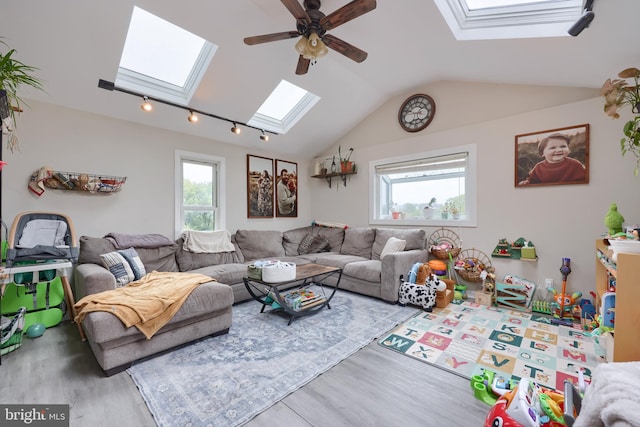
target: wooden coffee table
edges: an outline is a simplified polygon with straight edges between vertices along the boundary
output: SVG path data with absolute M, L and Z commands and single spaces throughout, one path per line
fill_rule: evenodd
M 339 287 L 342 274 L 341 268 L 310 263 L 296 266 L 296 279 L 271 283 L 256 279 L 244 277 L 243 280 L 247 290 L 254 299 L 262 304 L 261 314 L 268 305 L 274 310 L 282 311 L 289 316 L 288 326 L 292 323 L 293 319 L 317 313 L 325 307 L 330 308 L 330 302 Z M 294 308 L 286 301 L 286 297 L 289 292 L 296 290 L 300 291 L 305 290 L 313 285 L 319 286 L 320 290 L 319 294 L 321 298 L 306 306 Z M 326 278 L 336 274 L 339 276 L 337 282 L 330 293 L 325 291 L 325 287 L 322 282 Z

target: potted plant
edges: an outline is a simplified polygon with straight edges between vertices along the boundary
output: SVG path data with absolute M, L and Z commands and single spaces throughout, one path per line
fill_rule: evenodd
M 7 133 L 9 138 L 8 144 L 9 150 L 14 151 L 18 146 L 18 141 L 15 131 L 15 113 L 22 111 L 22 105 L 28 105 L 18 95 L 19 88 L 24 85 L 32 87 L 39 90 L 43 90 L 41 81 L 33 75 L 37 68 L 26 65 L 13 57 L 16 52 L 15 48 L 10 50 L 5 54 L 0 53 L 0 117 L 2 120 L 2 131 Z M 0 44 L 7 48 L 9 48 L 5 42 L 0 39 Z
M 623 128 L 624 137 L 620 141 L 620 147 L 623 156 L 628 152 L 632 153 L 636 158 L 636 166 L 634 170 L 634 175 L 638 175 L 640 164 L 640 70 L 637 68 L 627 68 L 618 74 L 619 79 L 607 79 L 601 89 L 601 93 L 605 99 L 604 112 L 609 116 L 615 119 L 619 118 L 618 109 L 625 105 L 629 105 L 634 116 L 633 119 L 626 122 Z M 630 84 L 624 79 L 631 79 L 634 81 Z
M 436 198 L 432 197 L 430 201 L 423 209 L 423 215 L 425 219 L 431 219 L 431 215 L 433 211 L 434 203 L 436 203 Z
M 354 149 L 353 148 L 349 148 L 348 155 L 345 157 L 342 156 L 341 151 L 341 146 L 339 146 L 339 160 L 342 174 L 343 173 L 352 172 L 354 169 L 353 161 L 352 163 L 350 160 L 351 155 Z

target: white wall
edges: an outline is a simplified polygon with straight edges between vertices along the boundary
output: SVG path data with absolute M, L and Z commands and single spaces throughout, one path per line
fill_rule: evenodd
M 177 149 L 219 156 L 226 159 L 227 204 L 226 209 L 226 228 L 233 232 L 239 228 L 285 230 L 310 224 L 311 220 L 308 185 L 307 162 L 280 156 L 276 158 L 299 163 L 299 218 L 247 219 L 246 188 L 246 154 L 275 158 L 269 151 L 247 153 L 246 148 L 112 119 L 35 101 L 29 101 L 29 108 L 17 118 L 21 152 L 10 153 L 3 143 L 3 160 L 8 163 L 2 171 L 2 218 L 9 227 L 17 213 L 27 211 L 44 211 L 65 213 L 72 219 L 77 235 L 100 237 L 110 232 L 135 233 L 158 233 L 173 237 L 174 229 L 174 153 Z M 110 175 L 127 176 L 127 181 L 121 191 L 109 195 L 47 189 L 39 198 L 28 191 L 27 186 L 31 173 L 45 165 L 55 170 Z
M 634 177 L 635 158 L 621 157 L 619 145 L 624 118 L 613 120 L 603 114 L 601 97 L 510 115 L 501 110 L 505 117 L 478 123 L 464 116 L 470 105 L 484 112 L 496 108 L 494 99 L 463 98 L 457 101 L 463 110 L 458 116 L 463 125 L 454 128 L 455 109 L 438 109 L 432 126 L 442 121 L 450 124 L 416 134 L 402 133 L 397 123 L 397 110 L 405 95 L 386 104 L 339 142 L 342 147 L 356 147 L 352 157 L 360 168 L 359 173 L 351 177 L 346 187 L 329 189 L 323 182 L 311 182 L 312 195 L 311 209 L 318 217 L 354 225 L 367 225 L 369 200 L 368 165 L 370 161 L 403 154 L 418 153 L 453 145 L 476 144 L 479 164 L 478 180 L 478 228 L 453 228 L 463 240 L 463 248 L 476 248 L 489 255 L 501 237 L 512 241 L 522 236 L 535 244 L 539 258 L 536 263 L 492 258 L 498 277 L 515 274 L 540 284 L 547 278 L 553 278 L 556 288 L 560 289 L 562 278 L 559 270 L 563 256 L 571 258 L 572 272 L 568 279 L 568 290 L 587 293 L 594 290 L 595 240 L 605 232 L 604 217 L 611 203 L 615 201 L 629 224 L 640 223 L 640 199 L 637 194 L 640 178 Z M 530 188 L 514 188 L 515 135 L 575 125 L 590 123 L 590 183 L 585 185 L 561 185 Z M 378 139 L 380 135 L 402 135 L 402 139 L 383 141 Z M 525 105 L 526 100 L 516 92 L 512 98 Z M 438 92 L 439 86 L 433 91 L 423 87 L 425 93 Z M 428 235 L 437 228 L 427 228 Z M 447 95 L 440 90 L 440 97 Z
M 561 281 L 559 270 L 562 257 L 571 257 L 573 271 L 568 280 L 569 289 L 587 293 L 594 288 L 594 243 L 605 230 L 603 220 L 611 202 L 616 202 L 629 224 L 640 223 L 640 199 L 636 196 L 639 179 L 633 176 L 634 158 L 620 156 L 619 143 L 624 118 L 612 121 L 602 113 L 602 100 L 591 91 L 563 89 L 545 90 L 507 86 L 446 83 L 418 89 L 434 96 L 438 105 L 435 120 L 428 129 L 416 135 L 403 132 L 397 123 L 397 108 L 408 93 L 392 99 L 340 141 L 342 147 L 355 147 L 353 158 L 361 169 L 346 185 L 329 189 L 324 180 L 309 178 L 313 161 L 284 159 L 298 162 L 300 194 L 298 219 L 246 219 L 246 148 L 239 147 L 102 117 L 34 101 L 18 119 L 21 152 L 9 153 L 3 145 L 3 160 L 9 163 L 2 171 L 2 217 L 9 225 L 17 213 L 30 210 L 62 212 L 71 216 L 78 235 L 101 236 L 109 232 L 172 234 L 174 197 L 173 178 L 174 149 L 180 149 L 225 157 L 227 161 L 227 229 L 234 231 L 239 228 L 285 230 L 310 224 L 313 219 L 342 222 L 352 225 L 367 225 L 369 192 L 366 169 L 369 161 L 453 145 L 477 144 L 479 161 L 478 188 L 480 201 L 478 227 L 454 230 L 462 237 L 464 248 L 478 248 L 489 255 L 499 238 L 526 237 L 536 245 L 540 259 L 535 264 L 493 258 L 498 275 L 516 274 L 542 284 L 546 277 L 553 278 L 558 289 Z M 590 184 L 584 185 L 513 188 L 515 135 L 584 123 L 590 123 Z M 45 164 L 57 170 L 128 176 L 122 191 L 108 196 L 47 189 L 39 198 L 28 192 L 27 185 L 30 174 Z M 268 157 L 277 157 L 266 151 L 249 153 Z

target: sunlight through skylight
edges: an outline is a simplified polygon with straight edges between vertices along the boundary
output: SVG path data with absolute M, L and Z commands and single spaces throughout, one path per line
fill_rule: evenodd
M 183 87 L 206 41 L 199 37 L 175 25 L 135 6 L 120 63 L 121 67 L 179 86 Z
M 169 101 L 185 104 L 189 102 L 202 78 L 217 48 L 214 44 L 180 27 L 137 7 L 134 7 L 115 83 L 119 86 Z
M 285 80 L 281 81 L 268 97 L 249 121 L 248 124 L 283 134 L 287 132 L 298 121 L 319 101 L 319 97 Z

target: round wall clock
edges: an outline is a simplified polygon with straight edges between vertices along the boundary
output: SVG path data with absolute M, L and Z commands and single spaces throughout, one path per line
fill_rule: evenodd
M 412 132 L 417 132 L 423 130 L 430 124 L 434 117 L 436 108 L 435 101 L 429 96 L 425 94 L 415 94 L 406 99 L 401 106 L 398 115 L 398 119 L 401 126 L 405 131 Z

